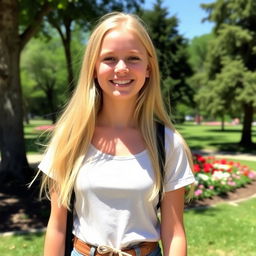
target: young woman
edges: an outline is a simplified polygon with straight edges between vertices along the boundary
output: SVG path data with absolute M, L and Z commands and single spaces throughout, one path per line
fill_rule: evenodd
M 51 212 L 47 229 L 44 252 L 44 256 L 63 256 L 65 247 L 66 218 L 72 190 L 75 189 L 75 212 L 73 233 L 75 237 L 73 255 L 106 255 L 113 254 L 126 255 L 162 255 L 157 242 L 162 241 L 164 255 L 179 256 L 186 256 L 186 240 L 183 223 L 183 214 L 185 186 L 194 183 L 190 153 L 182 138 L 175 130 L 163 106 L 160 89 L 160 80 L 156 52 L 146 30 L 141 21 L 133 15 L 121 13 L 112 13 L 103 17 L 92 33 L 87 45 L 77 87 L 69 103 L 57 124 L 45 156 L 38 168 L 45 173 L 43 186 L 51 196 Z M 161 180 L 158 159 L 155 122 L 157 120 L 165 125 L 165 148 L 166 158 L 164 180 Z M 163 184 L 163 195 L 161 203 L 161 224 L 158 219 L 156 207 L 159 199 L 159 191 Z

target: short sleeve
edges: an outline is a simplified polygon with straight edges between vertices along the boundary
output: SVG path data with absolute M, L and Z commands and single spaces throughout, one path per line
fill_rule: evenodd
M 53 158 L 52 150 L 48 148 L 48 149 L 44 155 L 42 160 L 38 166 L 38 169 L 42 171 L 45 174 L 51 178 L 53 178 L 53 174 L 50 171 L 50 167 L 52 163 L 52 156 Z
M 182 143 L 182 139 L 179 134 L 174 133 L 171 129 L 165 127 L 165 145 L 166 155 L 164 188 L 165 192 L 175 190 L 193 183 L 196 182 L 188 160 L 184 147 Z

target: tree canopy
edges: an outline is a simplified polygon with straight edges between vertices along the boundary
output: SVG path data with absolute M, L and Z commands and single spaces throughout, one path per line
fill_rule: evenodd
M 202 88 L 197 97 L 212 113 L 222 115 L 225 113 L 233 113 L 243 111 L 243 129 L 240 144 L 244 146 L 252 146 L 251 131 L 254 109 L 256 105 L 256 99 L 255 95 L 256 89 L 255 75 L 256 67 L 256 33 L 255 29 L 256 21 L 256 1 L 252 0 L 218 0 L 210 4 L 203 4 L 202 6 L 208 13 L 208 20 L 215 22 L 215 36 L 210 45 L 207 57 L 206 70 L 207 80 L 206 87 Z
M 192 69 L 188 62 L 188 54 L 187 50 L 188 44 L 187 40 L 178 32 L 178 19 L 174 16 L 170 17 L 167 8 L 163 7 L 163 0 L 157 0 L 152 10 L 144 10 L 142 17 L 148 26 L 150 34 L 157 51 L 162 82 L 162 88 L 166 103 L 170 101 L 172 106 L 174 106 L 182 102 L 187 104 L 191 104 L 193 91 L 192 91 L 187 82 L 187 78 L 192 75 Z

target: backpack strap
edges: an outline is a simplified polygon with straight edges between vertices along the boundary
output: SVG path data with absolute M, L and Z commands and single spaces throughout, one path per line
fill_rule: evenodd
M 74 236 L 72 232 L 73 230 L 73 215 L 75 199 L 75 194 L 74 189 L 72 192 L 70 204 L 70 210 L 67 210 L 66 230 L 65 245 L 65 252 L 64 256 L 70 256 L 73 249 L 73 240 Z
M 159 200 L 157 205 L 157 209 L 159 209 L 161 204 L 163 189 L 164 173 L 164 167 L 166 158 L 165 149 L 165 127 L 162 123 L 158 122 L 156 122 L 156 134 L 157 142 L 158 158 L 160 170 L 161 180 L 161 185 L 159 195 Z

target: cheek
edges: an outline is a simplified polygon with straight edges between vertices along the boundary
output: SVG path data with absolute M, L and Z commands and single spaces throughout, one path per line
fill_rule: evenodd
M 100 65 L 96 67 L 95 74 L 97 78 L 98 78 L 105 75 L 109 74 L 112 70 L 111 67 L 108 66 L 103 64 L 100 64 Z

